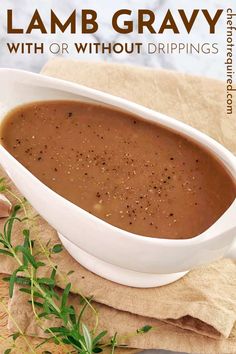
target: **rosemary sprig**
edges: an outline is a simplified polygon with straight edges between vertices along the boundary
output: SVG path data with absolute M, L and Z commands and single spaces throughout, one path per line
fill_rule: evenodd
M 30 239 L 30 233 L 29 229 L 23 229 L 23 236 L 24 240 L 22 245 L 13 246 L 11 239 L 13 226 L 16 221 L 21 222 L 23 221 L 15 216 L 20 209 L 20 205 L 16 205 L 13 209 L 12 216 L 5 222 L 3 233 L 0 233 L 0 243 L 5 247 L 0 250 L 3 254 L 14 258 L 18 262 L 18 267 L 10 276 L 3 279 L 9 282 L 9 294 L 12 298 L 15 283 L 21 286 L 19 290 L 30 295 L 33 293 L 33 300 L 29 300 L 39 311 L 37 314 L 38 318 L 52 318 L 60 320 L 62 324 L 57 327 L 49 327 L 43 331 L 49 335 L 48 340 L 52 340 L 57 344 L 63 343 L 71 345 L 77 352 L 82 354 L 89 353 L 96 353 L 101 351 L 100 344 L 89 330 L 82 320 L 84 311 L 88 304 L 87 302 L 82 309 L 82 313 L 77 314 L 74 307 L 68 304 L 68 300 L 71 284 L 68 283 L 60 298 L 57 292 L 55 283 L 56 269 L 52 270 L 50 277 L 38 277 L 37 273 L 40 267 L 44 267 L 45 263 L 37 260 L 31 252 L 31 247 L 33 250 L 33 245 Z M 100 340 L 108 333 L 105 331 L 100 336 Z M 35 271 L 32 276 L 31 268 Z M 56 247 L 56 253 L 60 249 Z
M 15 196 L 19 204 L 15 205 L 10 216 L 5 222 L 3 230 L 0 234 L 0 254 L 14 258 L 17 264 L 17 267 L 10 276 L 4 279 L 9 282 L 9 294 L 12 298 L 15 284 L 20 286 L 19 291 L 23 292 L 29 295 L 29 296 L 36 322 L 48 337 L 39 344 L 35 349 L 40 347 L 50 341 L 58 345 L 64 345 L 67 353 L 90 354 L 102 352 L 105 347 L 110 346 L 112 354 L 119 345 L 116 332 L 113 337 L 107 340 L 108 331 L 104 330 L 97 334 L 98 320 L 98 315 L 96 310 L 91 303 L 92 298 L 86 298 L 81 294 L 81 302 L 79 310 L 69 303 L 69 296 L 71 288 L 71 283 L 67 284 L 63 292 L 60 294 L 57 289 L 55 280 L 58 273 L 57 266 L 50 263 L 51 268 L 51 272 L 50 276 L 40 277 L 39 273 L 39 269 L 47 265 L 39 259 L 40 252 L 34 252 L 35 247 L 35 243 L 31 238 L 31 233 L 24 203 L 18 197 L 13 194 L 5 184 L 5 180 L 0 178 L 0 192 L 10 192 L 11 196 Z M 12 240 L 12 236 L 15 223 L 23 223 L 23 229 L 22 234 L 23 240 L 22 244 L 14 246 Z M 84 314 L 88 307 L 96 318 L 96 325 L 91 331 L 88 326 L 84 321 Z M 57 244 L 43 253 L 49 261 L 52 254 L 61 252 L 63 248 L 61 244 Z M 43 319 L 51 319 L 56 320 L 59 324 L 58 326 L 45 328 Z M 153 328 L 147 325 L 142 328 L 137 330 L 133 335 L 143 334 L 148 332 Z M 12 335 L 13 340 L 16 341 L 18 337 L 24 335 L 17 324 L 17 332 Z M 25 216 L 22 218 L 18 217 L 18 212 L 23 209 Z M 46 250 L 44 246 L 40 244 L 43 251 Z M 7 354 L 11 352 L 11 347 L 6 352 Z M 34 349 L 31 347 L 31 352 L 35 353 Z M 68 275 L 72 273 L 74 271 L 69 271 Z

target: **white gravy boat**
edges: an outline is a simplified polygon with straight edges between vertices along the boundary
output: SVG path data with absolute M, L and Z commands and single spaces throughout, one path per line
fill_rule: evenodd
M 224 214 L 213 225 L 200 235 L 191 239 L 179 240 L 160 239 L 145 237 L 133 234 L 113 226 L 83 210 L 51 190 L 34 176 L 0 145 L 0 163 L 22 193 L 40 214 L 45 219 L 58 231 L 61 241 L 72 256 L 85 267 L 104 278 L 126 285 L 138 287 L 148 287 L 159 286 L 170 283 L 180 278 L 193 268 L 202 264 L 211 262 L 224 256 L 236 257 L 236 249 L 233 245 L 236 235 L 236 199 Z M 51 100 L 76 100 L 99 103 L 115 107 L 135 114 L 148 121 L 156 122 L 173 130 L 181 133 L 200 143 L 218 157 L 236 180 L 236 158 L 228 150 L 208 136 L 179 121 L 123 99 L 101 92 L 68 82 L 22 71 L 6 69 L 0 69 L 0 123 L 9 111 L 19 105 L 34 101 Z

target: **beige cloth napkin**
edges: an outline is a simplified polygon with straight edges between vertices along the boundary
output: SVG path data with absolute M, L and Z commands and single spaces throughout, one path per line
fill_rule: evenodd
M 164 287 L 151 289 L 138 289 L 122 286 L 103 279 L 88 271 L 73 260 L 65 250 L 60 254 L 56 255 L 53 261 L 57 263 L 62 274 L 58 279 L 58 284 L 62 289 L 65 285 L 65 269 L 75 271 L 70 277 L 75 295 L 82 291 L 84 295 L 93 295 L 100 313 L 102 327 L 108 329 L 111 335 L 117 330 L 121 335 L 148 324 L 155 326 L 156 330 L 144 335 L 132 338 L 127 342 L 131 347 L 140 348 L 159 348 L 196 353 L 236 353 L 236 268 L 233 261 L 225 259 L 193 271 L 179 281 Z M 236 142 L 234 138 L 236 129 L 236 123 L 235 116 L 225 116 L 225 88 L 223 83 L 209 79 L 197 78 L 170 72 L 102 63 L 98 64 L 72 61 L 56 60 L 48 63 L 42 73 L 76 82 L 124 97 L 182 120 L 209 134 L 236 153 Z M 32 316 L 23 295 L 16 290 L 13 298 L 10 303 L 10 312 L 29 334 L 40 334 L 32 320 Z M 45 223 L 42 219 L 38 218 L 38 225 L 35 232 L 44 244 L 50 238 L 52 243 L 58 242 L 56 232 Z M 14 266 L 8 259 L 1 256 L 1 272 L 10 273 Z M 18 243 L 21 236 L 20 230 L 16 230 L 15 237 Z M 13 330 L 14 325 L 10 320 L 9 325 Z
M 0 353 L 3 354 L 7 349 L 12 348 L 12 350 L 11 354 L 32 354 L 30 347 L 29 349 L 28 341 L 31 347 L 35 350 L 33 353 L 42 354 L 46 354 L 48 351 L 54 354 L 68 354 L 68 347 L 60 346 L 57 345 L 52 342 L 44 344 L 37 349 L 35 349 L 42 341 L 42 339 L 37 337 L 22 336 L 18 338 L 15 344 L 15 348 L 12 347 L 13 341 L 11 336 L 11 332 L 7 329 L 8 317 L 7 304 L 9 300 L 9 294 L 8 283 L 4 282 L 2 278 L 6 275 L 0 275 Z M 30 316 L 30 312 L 26 316 L 24 313 L 25 309 L 30 311 L 30 308 L 31 307 L 25 306 L 25 301 L 28 301 L 24 298 L 17 299 L 17 306 L 18 310 L 22 303 L 23 314 L 21 314 L 22 322 L 21 320 L 20 325 L 25 324 L 25 319 Z M 133 354 L 137 352 L 137 349 L 128 349 L 116 348 L 116 354 Z M 103 352 L 105 354 L 110 354 L 110 349 L 106 348 Z

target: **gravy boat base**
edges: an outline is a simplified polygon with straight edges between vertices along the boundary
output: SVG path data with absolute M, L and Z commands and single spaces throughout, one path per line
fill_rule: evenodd
M 106 279 L 122 285 L 133 287 L 144 288 L 158 287 L 172 283 L 178 280 L 184 276 L 188 273 L 188 271 L 175 273 L 165 274 L 158 274 L 146 273 L 138 272 L 116 266 L 110 263 L 104 261 L 82 250 L 82 249 L 75 245 L 62 235 L 59 232 L 58 235 L 62 243 L 65 248 L 74 259 L 85 268 L 93 273 L 98 275 Z

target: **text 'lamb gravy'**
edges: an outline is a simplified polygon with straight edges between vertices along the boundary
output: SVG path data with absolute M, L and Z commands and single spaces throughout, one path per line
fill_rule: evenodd
M 178 134 L 156 124 L 144 121 L 133 115 L 103 106 L 73 101 L 47 101 L 28 104 L 17 108 L 8 114 L 2 125 L 1 132 L 1 143 L 12 155 L 46 185 L 67 199 L 106 222 L 133 233 L 151 237 L 181 239 L 194 237 L 206 230 L 222 215 L 234 200 L 236 192 L 235 183 L 223 165 L 210 153 L 199 145 Z

